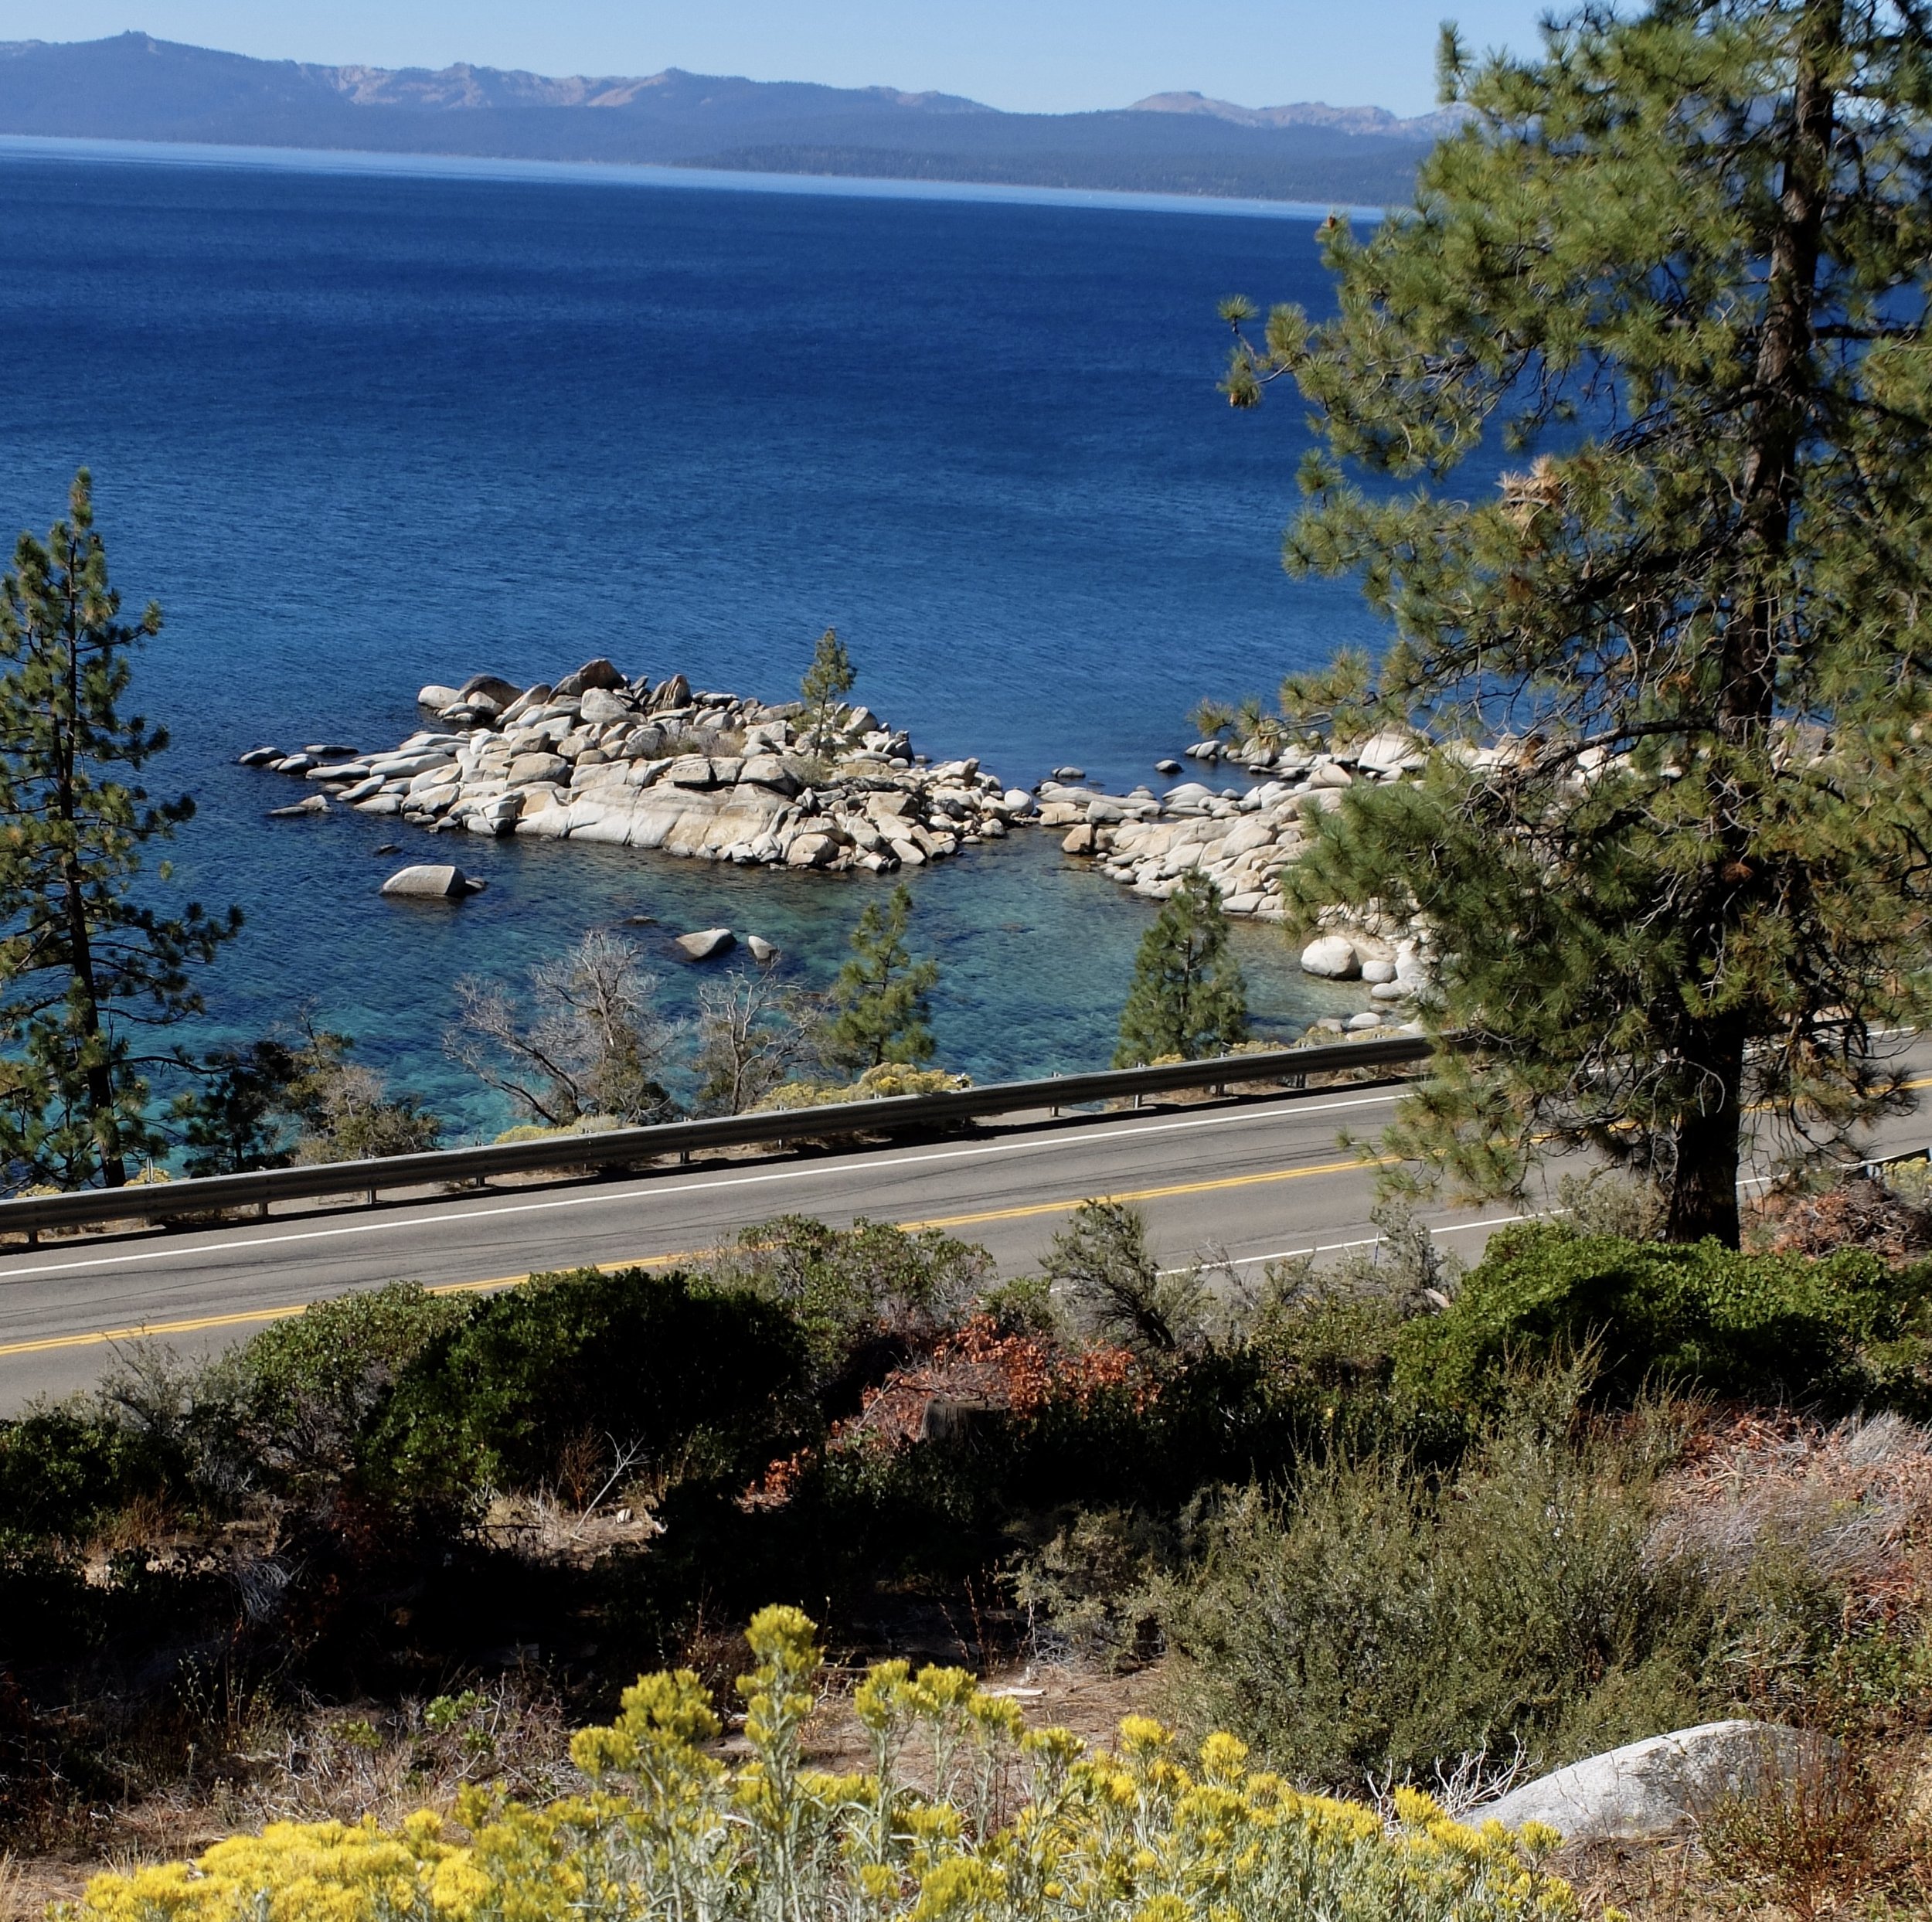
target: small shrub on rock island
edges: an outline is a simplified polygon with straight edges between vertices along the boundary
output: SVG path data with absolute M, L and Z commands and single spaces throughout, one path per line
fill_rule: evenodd
M 830 1922 L 1070 1922 L 1105 1917 L 1147 1922 L 1265 1922 L 1304 1914 L 1354 1922 L 1453 1914 L 1462 1922 L 1566 1922 L 1580 1912 L 1573 1893 L 1539 1864 L 1555 1832 L 1459 1825 L 1423 1794 L 1398 1790 L 1389 1821 L 1359 1805 L 1299 1794 L 1277 1776 L 1249 1770 L 1243 1743 L 1216 1734 L 1189 1760 L 1161 1724 L 1138 1716 L 1122 1722 L 1117 1755 L 1094 1754 L 1065 1730 L 1026 1730 L 1013 1701 L 988 1696 L 965 1672 L 889 1662 L 874 1668 L 854 1698 L 872 1751 L 867 1771 L 836 1775 L 807 1767 L 801 1744 L 820 1659 L 811 1623 L 793 1608 L 766 1608 L 748 1631 L 759 1666 L 740 1682 L 750 1761 L 733 1767 L 712 1750 L 720 1725 L 702 1683 L 689 1671 L 647 1676 L 626 1692 L 617 1723 L 579 1733 L 572 1754 L 592 1783 L 587 1793 L 532 1808 L 467 1791 L 457 1811 L 470 1839 L 454 1839 L 434 1814 L 413 1815 L 399 1828 L 283 1824 L 218 1844 L 199 1859 L 97 1877 L 76 1912 L 81 1922 L 465 1922 L 485 1917 L 580 1922 L 657 1916 L 767 1922 L 810 1917 Z M 910 1752 L 927 1790 L 913 1788 L 901 1765 Z

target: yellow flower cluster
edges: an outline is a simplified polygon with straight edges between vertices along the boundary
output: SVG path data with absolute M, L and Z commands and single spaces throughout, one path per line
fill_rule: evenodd
M 795 1609 L 768 1608 L 749 1631 L 760 1666 L 741 1682 L 752 1760 L 733 1769 L 707 1750 L 720 1726 L 702 1685 L 688 1672 L 645 1677 L 626 1693 L 616 1723 L 580 1733 L 572 1747 L 590 1791 L 537 1809 L 468 1794 L 456 1811 L 469 1840 L 449 1840 L 439 1817 L 420 1813 L 393 1834 L 366 1826 L 281 1825 L 220 1843 L 198 1861 L 97 1878 L 76 1913 L 77 1922 L 1393 1922 L 1453 1915 L 1460 1922 L 1573 1922 L 1578 1907 L 1568 1886 L 1539 1867 L 1554 1832 L 1460 1825 L 1423 1794 L 1399 1791 L 1392 1822 L 1356 1804 L 1300 1794 L 1275 1775 L 1247 1768 L 1247 1749 L 1230 1734 L 1211 1736 L 1190 1763 L 1162 1725 L 1142 1716 L 1123 1721 L 1117 1754 L 1094 1754 L 1065 1730 L 1027 1730 L 1012 1702 L 987 1695 L 964 1671 L 886 1663 L 872 1671 L 854 1701 L 873 1751 L 867 1772 L 835 1775 L 805 1766 L 801 1741 L 820 1658 L 812 1624 Z

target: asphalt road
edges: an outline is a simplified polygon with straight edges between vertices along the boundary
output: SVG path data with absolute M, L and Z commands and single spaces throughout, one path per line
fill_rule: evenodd
M 542 1270 L 699 1255 L 749 1224 L 790 1212 L 844 1224 L 856 1216 L 939 1227 L 987 1247 L 1007 1274 L 1029 1270 L 1080 1199 L 1104 1195 L 1134 1202 L 1145 1213 L 1155 1250 L 1165 1264 L 1225 1258 L 1252 1273 L 1269 1258 L 1308 1250 L 1332 1251 L 1372 1238 L 1373 1172 L 1337 1141 L 1341 1130 L 1372 1136 L 1386 1121 L 1400 1088 L 1355 1087 L 1291 1097 L 1022 1127 L 886 1149 L 696 1165 L 619 1182 L 463 1195 L 383 1209 L 298 1216 L 205 1230 L 55 1243 L 0 1258 L 0 1413 L 91 1383 L 121 1346 L 146 1335 L 190 1352 L 224 1345 L 320 1297 L 405 1277 L 452 1291 L 502 1286 Z M 1423 1209 L 1423 1217 L 1447 1244 L 1471 1259 L 1511 1210 Z M 1871 1151 L 1896 1152 L 1932 1139 L 1932 1121 L 1917 1111 L 1884 1125 Z M 1914 1077 L 1932 1080 L 1932 1045 L 1913 1050 Z

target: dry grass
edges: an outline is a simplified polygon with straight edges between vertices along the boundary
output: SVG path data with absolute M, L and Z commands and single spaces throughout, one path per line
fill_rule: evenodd
M 292 1715 L 251 1700 L 236 1704 L 229 1718 L 224 1752 L 179 1784 L 117 1807 L 90 1808 L 63 1846 L 38 1856 L 0 1859 L 0 1922 L 39 1921 L 49 1903 L 77 1897 L 94 1873 L 197 1854 L 226 1835 L 280 1821 L 359 1820 L 367 1815 L 389 1825 L 417 1808 L 448 1808 L 464 1784 L 487 1782 L 515 1798 L 547 1800 L 581 1785 L 566 1753 L 572 1728 L 556 1698 L 529 1677 L 512 1676 L 492 1689 L 394 1705 L 313 1706 Z
M 1932 1549 L 1932 1430 L 1890 1413 L 1825 1424 L 1789 1413 L 1745 1413 L 1713 1417 L 1689 1437 L 1682 1464 L 1659 1485 L 1662 1512 L 1654 1536 L 1655 1552 L 1689 1554 L 1717 1574 L 1736 1574 L 1768 1540 L 1801 1554 L 1817 1573 L 1845 1589 L 1856 1615 L 1887 1619 L 1920 1606 L 1927 1590 L 1927 1549 Z

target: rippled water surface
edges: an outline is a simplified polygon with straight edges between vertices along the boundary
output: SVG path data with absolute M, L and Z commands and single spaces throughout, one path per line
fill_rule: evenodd
M 231 765 L 254 742 L 389 743 L 414 726 L 413 689 L 484 668 L 532 680 L 606 653 L 628 668 L 782 699 L 828 624 L 848 640 L 866 700 L 936 756 L 975 753 L 1009 781 L 1030 782 L 1060 761 L 1130 785 L 1186 740 L 1185 713 L 1201 693 L 1254 691 L 1375 630 L 1348 587 L 1290 583 L 1277 560 L 1304 432 L 1292 399 L 1244 417 L 1216 396 L 1221 294 L 1328 301 L 1308 219 L 1146 210 L 118 163 L 0 154 L 0 519 L 44 530 L 77 464 L 90 464 L 117 580 L 131 604 L 158 599 L 168 624 L 138 667 L 140 704 L 175 733 L 154 784 L 194 791 L 202 809 L 175 849 L 179 877 L 204 900 L 241 903 L 249 925 L 207 983 L 212 1029 L 257 1032 L 307 1000 L 468 1134 L 501 1124 L 500 1111 L 444 1063 L 437 1043 L 458 974 L 515 975 L 584 930 L 639 916 L 673 1008 L 689 1007 L 696 981 L 667 951 L 670 934 L 719 922 L 777 938 L 801 981 L 825 981 L 876 879 L 717 869 L 625 851 L 461 837 L 454 856 L 492 885 L 456 910 L 379 902 L 385 841 L 438 859 L 453 846 L 382 820 L 266 821 L 293 786 Z M 983 1078 L 1104 1064 L 1148 905 L 1065 862 L 1045 835 L 1022 835 L 915 875 L 919 941 L 944 964 L 937 1022 L 944 1059 Z M 1244 928 L 1239 943 L 1264 1025 L 1282 1031 L 1357 997 L 1306 981 L 1274 932 Z

